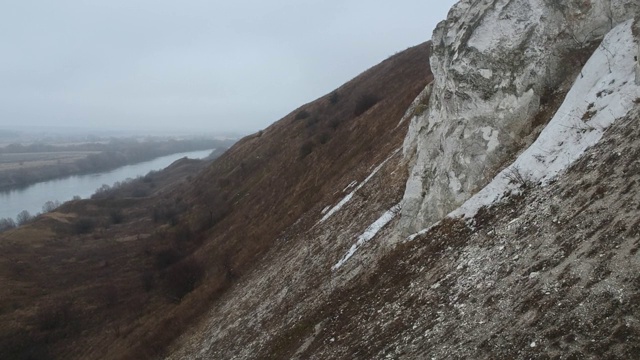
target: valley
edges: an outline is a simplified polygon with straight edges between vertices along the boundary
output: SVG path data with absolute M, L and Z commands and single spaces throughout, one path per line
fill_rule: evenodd
M 176 153 L 218 148 L 225 149 L 233 144 L 234 139 L 208 139 L 202 138 L 180 139 L 156 139 L 152 138 L 141 140 L 133 138 L 115 138 L 105 141 L 97 141 L 74 144 L 51 144 L 39 142 L 23 144 L 13 143 L 0 147 L 0 191 L 4 191 L 16 189 L 39 182 L 68 176 L 107 171 L 124 165 L 133 164 Z
M 43 204 L 50 202 L 60 204 L 73 199 L 87 199 L 94 195 L 110 191 L 137 178 L 142 178 L 151 172 L 160 171 L 179 159 L 186 158 L 198 160 L 209 158 L 215 149 L 191 152 L 185 152 L 164 156 L 148 161 L 124 166 L 105 172 L 71 176 L 63 178 L 44 181 L 12 190 L 0 192 L 0 203 L 4 204 L 0 210 L 0 219 L 7 218 L 13 218 L 23 210 L 33 215 L 42 212 L 48 212 L 43 210 Z M 144 191 L 140 191 L 134 195 L 140 197 L 145 197 L 148 193 Z
M 76 199 L 0 235 L 0 358 L 21 359 L 539 359 L 633 359 L 640 353 L 640 65 L 640 5 L 635 1 L 460 0 L 436 27 L 430 40 L 395 54 L 328 93 L 301 105 L 267 127 L 242 138 L 207 161 L 180 158 L 161 170 L 98 192 L 89 199 Z M 89 148 L 67 148 L 60 158 L 33 157 L 33 161 L 78 163 Z M 31 158 L 17 151 L 13 163 Z

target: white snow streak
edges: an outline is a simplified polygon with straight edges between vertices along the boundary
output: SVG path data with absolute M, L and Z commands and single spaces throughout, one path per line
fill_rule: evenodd
M 439 224 L 440 224 L 440 220 L 432 225 L 416 233 L 412 234 L 409 236 L 407 238 L 408 241 L 412 241 L 416 238 L 425 234 L 429 232 L 430 231 Z
M 344 197 L 341 201 L 328 211 L 324 215 L 316 224 L 317 225 L 322 223 L 338 211 L 346 204 L 351 200 L 355 193 L 363 187 L 379 171 L 390 159 L 400 151 L 400 149 L 397 149 L 385 160 L 372 171 L 370 175 L 351 192 Z M 350 184 L 345 190 L 349 188 L 352 185 Z
M 518 190 L 518 184 L 512 183 L 513 174 L 517 173 L 534 184 L 540 182 L 545 185 L 576 161 L 588 148 L 596 144 L 601 138 L 606 128 L 617 119 L 626 115 L 634 106 L 634 101 L 640 97 L 640 89 L 635 83 L 634 65 L 635 46 L 631 29 L 632 20 L 619 25 L 609 33 L 584 67 L 582 72 L 567 95 L 563 104 L 535 142 L 517 158 L 515 162 L 499 174 L 484 188 L 451 213 L 450 217 L 464 216 L 473 217 L 481 207 L 490 205 L 502 199 L 507 193 Z
M 355 254 L 356 250 L 360 247 L 365 243 L 369 241 L 376 236 L 378 232 L 388 224 L 398 213 L 400 209 L 400 204 L 397 204 L 387 211 L 379 218 L 373 223 L 358 237 L 356 243 L 352 245 L 348 251 L 339 262 L 335 264 L 332 268 L 334 271 L 338 269 Z
M 344 192 L 350 189 L 351 188 L 352 188 L 358 184 L 357 181 L 353 181 L 343 189 L 343 193 Z

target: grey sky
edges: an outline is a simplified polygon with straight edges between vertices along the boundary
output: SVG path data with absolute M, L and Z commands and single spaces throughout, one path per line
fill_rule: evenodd
M 38 126 L 51 125 L 142 129 L 150 126 L 161 129 L 201 129 L 250 132 L 264 128 L 298 106 L 323 95 L 394 53 L 427 40 L 438 21 L 442 20 L 455 1 L 385 0 L 306 1 L 302 0 L 243 1 L 167 0 L 118 0 L 100 1 L 66 0 L 46 1 L 4 1 L 0 13 L 0 127 L 16 124 Z

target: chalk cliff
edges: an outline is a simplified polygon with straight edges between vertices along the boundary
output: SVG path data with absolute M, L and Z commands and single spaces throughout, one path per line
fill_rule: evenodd
M 503 168 L 531 143 L 550 118 L 545 112 L 553 112 L 558 105 L 561 97 L 605 34 L 618 24 L 638 14 L 640 3 L 632 0 L 589 1 L 505 0 L 481 1 L 462 0 L 450 10 L 447 19 L 439 24 L 433 34 L 433 52 L 430 60 L 434 77 L 428 111 L 413 118 L 403 149 L 412 166 L 403 201 L 401 229 L 406 233 L 419 230 L 439 220 L 485 186 Z

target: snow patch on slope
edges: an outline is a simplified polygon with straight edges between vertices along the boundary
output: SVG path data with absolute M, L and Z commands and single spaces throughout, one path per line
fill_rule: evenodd
M 324 216 L 315 224 L 318 225 L 326 221 L 330 217 L 338 211 L 352 199 L 355 193 L 367 184 L 387 162 L 395 155 L 401 150 L 397 149 L 385 160 L 373 170 L 365 180 L 356 187 L 353 191 L 348 194 L 339 202 L 334 207 L 327 211 L 323 210 Z M 355 185 L 358 182 L 353 182 L 344 189 L 346 190 Z
M 407 239 L 408 241 L 412 241 L 416 239 L 418 237 L 426 234 L 441 223 L 441 221 L 439 221 L 428 227 L 408 236 Z
M 348 251 L 339 262 L 335 264 L 332 268 L 334 271 L 338 269 L 342 266 L 354 255 L 358 248 L 376 236 L 380 230 L 384 228 L 398 213 L 400 209 L 400 204 L 397 204 L 387 211 L 379 218 L 375 222 L 368 226 L 366 230 L 358 237 L 356 243 L 354 243 Z
M 617 26 L 609 33 L 584 67 L 582 72 L 567 95 L 564 102 L 548 125 L 541 133 L 537 140 L 508 167 L 501 172 L 484 188 L 468 200 L 460 207 L 448 215 L 452 217 L 462 216 L 473 217 L 481 207 L 490 205 L 500 200 L 507 194 L 519 190 L 519 184 L 513 179 L 520 177 L 529 182 L 547 184 L 579 158 L 588 148 L 596 144 L 601 138 L 605 130 L 617 119 L 626 115 L 633 107 L 635 102 L 640 96 L 640 89 L 635 82 L 635 46 L 631 28 L 633 21 L 629 20 Z

